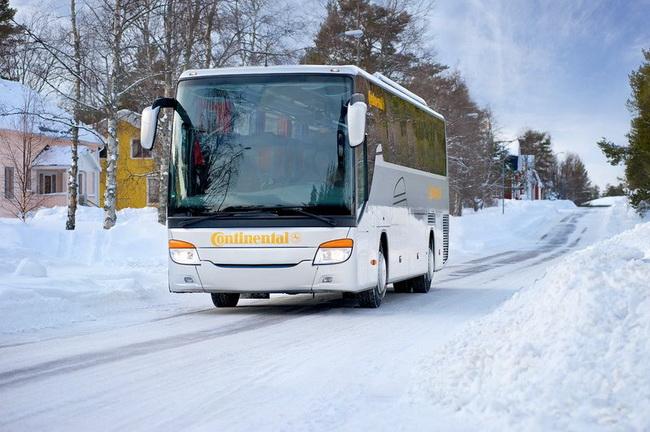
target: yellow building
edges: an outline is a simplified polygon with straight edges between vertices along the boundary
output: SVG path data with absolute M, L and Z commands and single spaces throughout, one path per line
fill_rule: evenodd
M 119 156 L 117 160 L 116 178 L 117 184 L 117 209 L 130 208 L 139 208 L 158 205 L 159 180 L 155 172 L 155 163 L 151 151 L 143 149 L 140 144 L 140 115 L 128 110 L 120 110 L 118 114 L 119 119 L 117 129 Z M 101 197 L 99 205 L 104 206 L 104 196 L 106 180 L 106 149 L 100 153 L 101 167 L 100 189 Z

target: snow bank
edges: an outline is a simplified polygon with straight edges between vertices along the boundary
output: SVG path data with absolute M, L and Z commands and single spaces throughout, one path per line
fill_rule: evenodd
M 47 277 L 47 271 L 46 267 L 39 262 L 31 258 L 23 258 L 18 265 L 14 274 L 17 276 L 40 277 Z
M 517 430 L 650 430 L 650 223 L 644 223 L 615 237 L 569 255 L 534 284 L 518 293 L 489 316 L 476 322 L 423 365 L 422 371 L 427 376 L 420 393 L 428 403 L 442 404 L 462 415 L 475 415 L 495 430 L 506 427 Z
M 167 254 L 166 249 L 167 235 L 166 228 L 157 223 L 156 209 L 128 209 L 118 212 L 118 224 L 111 230 L 102 230 L 103 212 L 97 208 L 79 207 L 77 214 L 77 230 L 65 231 L 66 208 L 42 209 L 26 224 L 14 219 L 0 219 L 0 294 L 0 336 L 20 332 L 59 327 L 75 322 L 99 320 L 110 316 L 111 312 L 137 309 L 160 304 L 169 298 L 166 277 Z
M 553 223 L 577 208 L 572 202 L 567 200 L 547 201 L 528 201 L 506 200 L 505 210 L 502 214 L 501 202 L 498 207 L 491 207 L 475 212 L 471 210 L 466 210 L 461 217 L 452 217 L 450 225 L 450 244 L 454 246 L 450 247 L 450 256 L 455 259 L 459 256 L 483 251 L 487 248 L 494 251 L 504 248 L 511 248 L 514 242 L 519 246 L 523 242 L 534 242 L 542 236 Z
M 592 200 L 583 204 L 586 206 L 610 206 L 619 204 L 623 204 L 627 205 L 627 197 L 623 196 L 611 196 L 609 197 L 604 197 Z

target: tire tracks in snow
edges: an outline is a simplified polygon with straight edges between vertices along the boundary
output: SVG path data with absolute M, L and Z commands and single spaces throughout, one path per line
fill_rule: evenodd
M 466 262 L 453 267 L 459 267 L 439 282 L 448 282 L 458 280 L 495 269 L 503 266 L 522 263 L 532 260 L 546 254 L 551 254 L 539 260 L 531 263 L 527 263 L 524 268 L 530 267 L 555 258 L 567 252 L 577 245 L 586 228 L 582 232 L 578 238 L 571 243 L 568 247 L 564 247 L 569 243 L 570 236 L 576 231 L 579 220 L 583 218 L 588 212 L 582 211 L 566 216 L 560 220 L 559 224 L 554 226 L 552 230 L 542 236 L 539 240 L 540 246 L 530 250 L 517 250 L 507 251 L 472 260 Z
M 31 366 L 0 372 L 0 390 L 25 384 L 30 382 L 127 359 L 173 349 L 210 340 L 280 324 L 337 307 L 343 302 L 339 298 L 315 304 L 279 308 L 273 307 L 274 315 L 270 317 L 266 316 L 258 316 L 247 318 L 232 324 L 216 328 L 212 328 L 134 343 L 108 349 L 74 355 L 40 363 Z

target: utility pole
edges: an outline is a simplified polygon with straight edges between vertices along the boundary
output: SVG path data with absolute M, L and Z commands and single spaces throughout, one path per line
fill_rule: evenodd
M 505 177 L 506 159 L 504 159 L 502 165 L 502 214 L 505 214 Z
M 502 195 L 502 214 L 505 214 L 505 184 L 506 166 L 508 159 L 509 155 L 507 155 L 500 160 L 501 164 L 502 172 L 502 183 L 501 187 Z M 518 141 L 518 137 L 514 139 L 494 141 L 494 144 L 510 143 L 513 142 Z M 494 159 L 495 161 L 500 159 Z

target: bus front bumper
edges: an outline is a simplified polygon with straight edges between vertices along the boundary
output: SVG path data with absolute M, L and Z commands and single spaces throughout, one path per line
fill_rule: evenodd
M 208 261 L 202 261 L 200 265 L 181 265 L 169 260 L 169 283 L 171 292 L 184 293 L 191 292 L 224 293 L 299 293 L 326 292 L 352 292 L 361 291 L 357 283 L 356 264 L 353 256 L 341 264 L 321 265 L 313 265 L 311 260 L 289 265 L 218 265 Z

